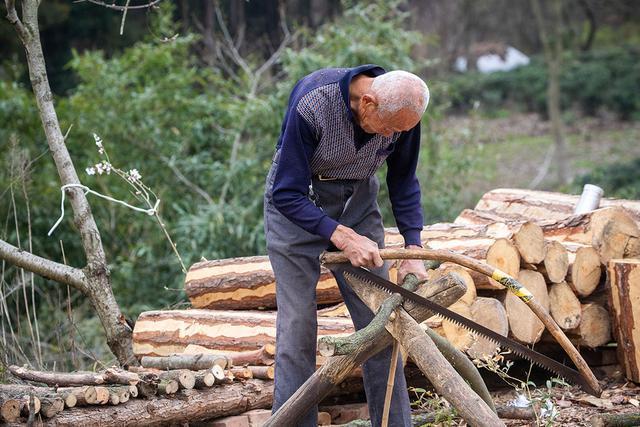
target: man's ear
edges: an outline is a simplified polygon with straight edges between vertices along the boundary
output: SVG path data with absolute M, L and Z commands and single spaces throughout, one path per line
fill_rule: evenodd
M 369 105 L 373 105 L 376 109 L 378 105 L 378 104 L 377 100 L 375 96 L 371 94 L 364 94 L 361 99 L 361 104 L 365 107 Z

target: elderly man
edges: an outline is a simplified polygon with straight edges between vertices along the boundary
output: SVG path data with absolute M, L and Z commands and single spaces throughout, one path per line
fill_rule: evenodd
M 268 254 L 276 277 L 277 317 L 277 347 L 275 373 L 274 412 L 314 373 L 316 360 L 316 286 L 320 271 L 319 254 L 329 247 L 344 251 L 353 265 L 366 267 L 384 277 L 389 273 L 377 250 L 384 246 L 384 231 L 377 201 L 379 183 L 374 173 L 386 161 L 388 169 L 386 179 L 395 220 L 407 247 L 420 246 L 420 233 L 423 223 L 419 184 L 415 175 L 420 139 L 420 119 L 428 104 L 429 90 L 419 77 L 404 71 L 387 72 L 379 66 L 364 65 L 354 68 L 319 70 L 301 79 L 293 88 L 265 188 L 264 220 Z M 365 389 L 373 425 L 380 425 L 391 352 L 390 347 L 367 361 L 363 367 Z M 410 409 L 402 363 L 398 363 L 388 425 L 410 426 Z M 371 322 L 373 314 L 339 277 L 338 284 L 357 330 Z M 409 272 L 422 276 L 426 275 L 423 263 L 405 260 L 399 267 L 399 279 Z M 298 425 L 316 426 L 317 410 L 312 410 Z

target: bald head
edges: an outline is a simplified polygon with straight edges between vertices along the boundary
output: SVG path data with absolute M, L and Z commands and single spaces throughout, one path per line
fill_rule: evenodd
M 375 98 L 378 104 L 378 110 L 381 115 L 392 115 L 403 110 L 409 110 L 417 114 L 421 117 L 427 107 L 430 95 L 428 87 L 422 79 L 416 75 L 406 71 L 399 70 L 386 73 L 374 78 L 370 91 Z

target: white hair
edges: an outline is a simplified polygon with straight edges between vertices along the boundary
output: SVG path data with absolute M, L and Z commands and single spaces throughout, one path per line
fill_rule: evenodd
M 406 71 L 396 70 L 381 75 L 374 78 L 371 88 L 371 91 L 378 101 L 378 108 L 382 114 L 395 113 L 404 109 L 408 109 L 415 112 L 421 116 L 425 111 L 429 102 L 430 96 L 429 90 L 426 84 L 421 78 L 414 74 Z

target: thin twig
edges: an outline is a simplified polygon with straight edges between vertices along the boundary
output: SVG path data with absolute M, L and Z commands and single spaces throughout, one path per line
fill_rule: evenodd
M 121 6 L 113 4 L 108 4 L 102 1 L 96 0 L 78 0 L 73 3 L 80 3 L 86 1 L 90 3 L 94 4 L 110 9 L 119 11 L 123 11 L 128 8 L 132 10 L 141 9 L 147 9 L 153 7 L 163 0 L 153 0 L 148 3 L 143 5 L 125 6 Z
M 125 5 L 124 8 L 121 22 L 120 29 L 120 36 L 122 36 L 127 13 L 129 7 L 130 1 L 131 0 L 127 0 Z

